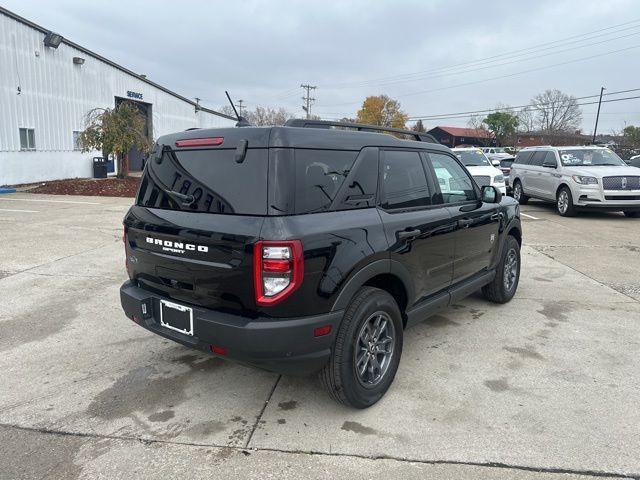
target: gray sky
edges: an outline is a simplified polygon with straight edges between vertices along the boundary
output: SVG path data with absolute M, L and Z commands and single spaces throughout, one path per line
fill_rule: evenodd
M 224 89 L 228 89 L 236 99 L 242 98 L 251 109 L 256 105 L 281 106 L 302 117 L 300 83 L 316 84 L 314 112 L 324 118 L 353 117 L 366 95 L 385 93 L 401 102 L 403 109 L 411 116 L 443 114 L 492 108 L 498 104 L 525 105 L 536 93 L 554 87 L 578 97 L 598 94 L 601 84 L 610 92 L 640 88 L 640 2 L 633 0 L 580 1 L 572 0 L 506 1 L 349 1 L 321 2 L 267 1 L 171 2 L 58 0 L 50 3 L 33 0 L 3 0 L 3 6 L 188 97 L 201 97 L 206 106 L 217 108 L 225 104 Z M 603 104 L 599 132 L 605 133 L 628 124 L 640 125 L 640 99 Z M 583 131 L 592 132 L 597 105 L 583 106 Z M 425 125 L 467 125 L 467 117 L 425 121 Z M 640 95 L 640 91 L 607 97 L 611 98 Z

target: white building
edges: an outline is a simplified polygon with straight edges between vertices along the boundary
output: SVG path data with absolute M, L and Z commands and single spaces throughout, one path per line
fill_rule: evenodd
M 235 120 L 225 115 L 199 106 L 194 102 L 78 45 L 55 34 L 5 9 L 0 6 L 0 186 L 48 180 L 92 176 L 92 157 L 100 156 L 100 152 L 83 153 L 77 148 L 76 135 L 84 129 L 86 113 L 95 108 L 112 108 L 124 100 L 135 102 L 146 115 L 149 138 L 155 139 L 164 134 L 196 127 L 225 127 L 235 125 Z M 130 153 L 131 170 L 140 169 L 142 161 L 137 151 Z

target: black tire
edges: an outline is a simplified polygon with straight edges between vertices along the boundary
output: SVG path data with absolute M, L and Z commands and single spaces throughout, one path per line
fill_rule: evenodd
M 393 297 L 384 290 L 371 287 L 363 287 L 356 294 L 345 311 L 342 322 L 337 333 L 330 360 L 320 373 L 320 378 L 325 388 L 336 401 L 352 407 L 363 409 L 375 404 L 387 391 L 394 379 L 401 357 L 403 342 L 403 325 L 401 313 Z M 393 336 L 385 337 L 394 339 L 386 343 L 392 346 L 392 352 L 385 364 L 386 353 L 380 353 L 386 368 L 377 381 L 367 386 L 356 371 L 356 348 L 360 343 L 360 334 L 366 332 L 365 323 L 371 324 L 371 318 L 378 314 L 388 322 L 390 321 L 393 328 Z M 365 368 L 365 375 L 369 375 L 369 369 Z M 365 347 L 357 351 L 362 354 Z M 369 364 L 364 362 L 365 367 Z
M 529 197 L 528 196 L 524 194 L 524 191 L 521 183 L 518 179 L 514 182 L 513 189 L 513 197 L 520 205 L 524 205 L 528 203 L 529 199 Z
M 515 237 L 508 235 L 502 250 L 502 256 L 498 265 L 495 278 L 491 283 L 482 288 L 482 292 L 485 298 L 495 303 L 507 303 L 512 299 L 516 291 L 519 282 L 520 268 L 520 246 Z M 512 254 L 515 256 L 516 266 L 515 272 L 511 271 L 511 264 L 509 264 L 509 269 L 506 268 L 508 260 Z M 513 274 L 509 282 L 504 281 L 509 274 Z
M 636 218 L 640 217 L 640 212 L 638 211 L 623 211 L 624 215 L 630 218 Z
M 556 197 L 556 209 L 558 214 L 565 217 L 572 217 L 576 215 L 576 210 L 574 205 L 572 196 L 571 192 L 569 188 L 563 185 L 558 191 Z

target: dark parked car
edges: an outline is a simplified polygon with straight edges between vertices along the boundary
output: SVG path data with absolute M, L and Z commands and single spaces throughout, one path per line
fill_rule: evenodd
M 368 407 L 381 398 L 393 381 L 401 356 L 405 329 L 481 288 L 488 300 L 503 303 L 513 298 L 519 280 L 521 232 L 518 204 L 489 185 L 481 190 L 454 154 L 424 133 L 397 131 L 391 133 L 412 136 L 413 141 L 371 131 L 376 127 L 315 121 L 293 120 L 283 127 L 263 128 L 253 127 L 187 131 L 161 137 L 156 143 L 145 168 L 137 198 L 123 221 L 128 280 L 121 288 L 121 302 L 127 316 L 146 329 L 188 346 L 275 372 L 301 375 L 318 372 L 329 393 L 338 401 L 360 408 Z

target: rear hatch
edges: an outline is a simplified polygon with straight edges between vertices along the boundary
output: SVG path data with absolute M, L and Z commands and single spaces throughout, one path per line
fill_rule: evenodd
M 252 246 L 258 240 L 267 209 L 268 129 L 223 129 L 189 132 L 163 137 L 157 143 L 147 162 L 136 201 L 125 218 L 127 258 L 129 274 L 140 286 L 178 301 L 251 316 L 254 307 L 252 277 Z

